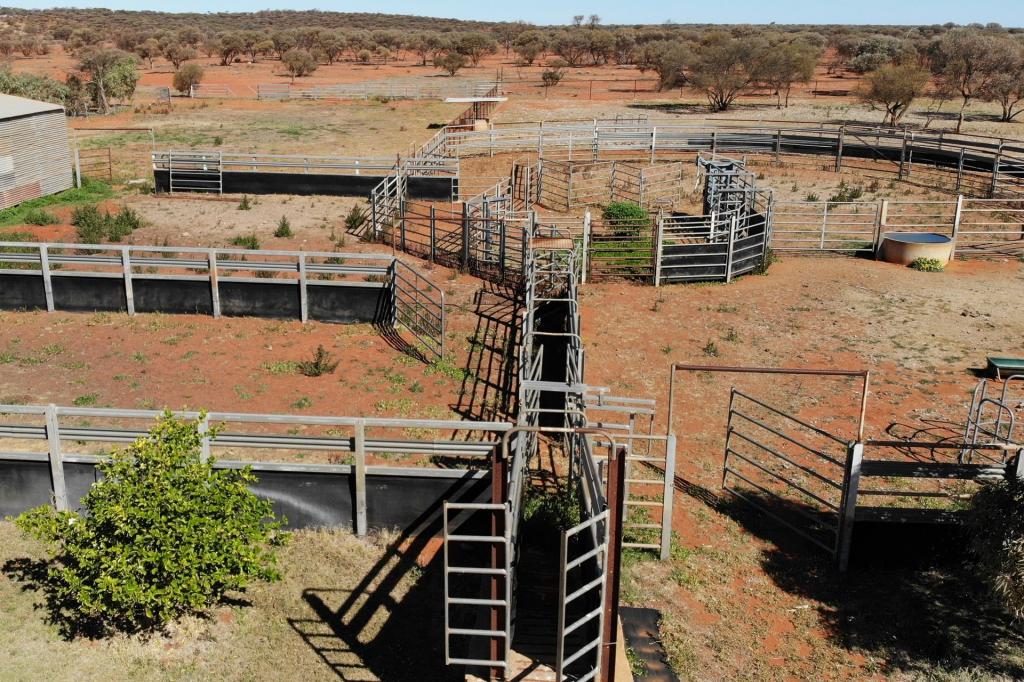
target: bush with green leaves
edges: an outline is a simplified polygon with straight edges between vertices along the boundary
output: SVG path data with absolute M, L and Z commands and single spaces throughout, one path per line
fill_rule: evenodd
M 317 377 L 327 374 L 333 373 L 339 365 L 338 361 L 334 360 L 332 354 L 325 349 L 323 345 L 318 345 L 312 360 L 305 360 L 297 362 L 296 366 L 299 372 L 305 376 L 310 377 Z
M 230 242 L 233 245 L 243 249 L 254 250 L 260 250 L 260 242 L 258 237 L 254 233 L 249 235 L 237 236 L 231 239 Z
M 275 228 L 274 236 L 278 238 L 290 238 L 294 236 L 294 233 L 291 227 L 290 222 L 286 216 L 282 216 L 278 223 L 276 230 Z
M 909 265 L 910 268 L 924 272 L 941 272 L 944 270 L 944 266 L 939 259 L 920 257 L 913 260 Z
M 984 485 L 972 498 L 968 519 L 970 546 L 976 559 L 980 574 L 990 586 L 996 599 L 1018 619 L 1024 619 L 1024 480 L 1013 478 L 993 484 Z
M 41 208 L 34 208 L 25 213 L 24 222 L 31 225 L 43 226 L 59 224 L 60 220 L 52 213 Z
M 20 529 L 55 548 L 44 585 L 53 618 L 71 634 L 107 634 L 113 631 L 129 632 L 157 628 L 185 614 L 199 612 L 217 603 L 228 591 L 243 590 L 253 582 L 278 580 L 275 549 L 287 539 L 269 501 L 260 499 L 248 489 L 256 480 L 249 469 L 219 469 L 201 458 L 202 435 L 199 421 L 183 421 L 166 412 L 148 433 L 126 449 L 113 454 L 98 465 L 101 476 L 82 500 L 82 512 L 56 511 L 47 505 L 25 512 L 15 520 Z
M 360 229 L 367 222 L 369 215 L 366 209 L 358 205 L 354 205 L 345 218 L 345 227 L 348 232 L 354 232 Z
M 75 228 L 79 243 L 88 244 L 94 244 L 101 243 L 104 239 L 114 242 L 118 242 L 145 225 L 145 220 L 134 210 L 124 205 L 118 212 L 114 214 L 101 210 L 95 205 L 85 205 L 74 209 L 72 216 L 72 224 Z
M 623 201 L 610 202 L 602 211 L 602 217 L 617 235 L 634 235 L 642 233 L 651 226 L 651 218 L 646 209 L 636 203 Z

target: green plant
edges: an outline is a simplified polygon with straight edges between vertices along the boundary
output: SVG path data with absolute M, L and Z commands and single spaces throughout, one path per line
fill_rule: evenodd
M 335 372 L 339 362 L 334 360 L 331 353 L 325 349 L 323 345 L 318 345 L 312 360 L 297 361 L 296 366 L 299 372 L 308 377 L 317 377 Z
M 273 233 L 276 238 L 290 238 L 294 236 L 289 220 L 286 216 L 282 216 L 279 221 L 275 232 Z
M 360 229 L 366 222 L 368 218 L 368 211 L 360 205 L 354 205 L 346 216 L 344 222 L 347 231 L 354 232 Z
M 862 187 L 849 185 L 845 181 L 841 181 L 837 190 L 828 200 L 829 204 L 843 203 L 847 203 L 855 201 L 863 196 L 864 192 Z
M 252 205 L 247 195 L 243 195 L 236 209 L 247 211 L 252 209 Z
M 42 208 L 35 208 L 26 212 L 24 216 L 24 223 L 32 225 L 43 226 L 59 224 L 60 220 L 56 216 Z
M 260 250 L 260 242 L 257 236 L 254 234 L 233 237 L 230 241 L 231 244 L 240 248 L 251 250 Z
M 85 205 L 74 209 L 71 222 L 76 229 L 77 238 L 80 243 L 93 244 L 100 243 L 106 233 L 106 214 L 100 211 L 96 205 Z
M 944 266 L 939 259 L 920 257 L 913 260 L 909 265 L 910 268 L 924 272 L 941 272 L 944 270 Z
M 651 225 L 651 219 L 648 211 L 636 203 L 622 201 L 608 203 L 602 210 L 602 217 L 610 226 L 616 235 L 636 235 L 642 232 Z
M 116 242 L 131 234 L 135 230 L 144 226 L 146 221 L 134 210 L 126 206 L 122 206 L 118 213 L 111 215 L 107 214 L 106 223 L 106 232 L 108 240 Z
M 821 200 L 818 194 L 812 192 L 806 195 L 804 200 L 807 202 L 817 202 Z
M 702 349 L 702 351 L 706 356 L 713 357 L 719 357 L 719 351 L 714 341 L 709 340 Z
M 94 203 L 113 196 L 113 191 L 110 186 L 102 182 L 88 178 L 83 178 L 81 187 L 67 190 L 59 193 L 30 200 L 0 211 L 0 226 L 21 224 L 26 222 L 25 215 L 34 210 L 49 206 L 66 205 L 78 205 L 86 203 Z
M 146 436 L 97 465 L 101 476 L 82 500 L 83 513 L 59 511 L 45 505 L 23 513 L 16 521 L 20 529 L 52 545 L 57 552 L 49 564 L 44 585 L 53 617 L 71 634 L 145 630 L 159 627 L 182 615 L 200 611 L 219 601 L 227 591 L 244 589 L 254 580 L 277 580 L 275 547 L 285 541 L 270 501 L 257 498 L 248 488 L 256 480 L 249 469 L 214 469 L 213 460 L 203 461 L 200 421 L 182 421 L 165 412 Z
M 981 576 L 988 582 L 996 599 L 1018 619 L 1024 619 L 1024 480 L 1015 477 L 992 484 L 985 485 L 972 497 L 968 518 L 970 548 L 976 559 Z
M 75 397 L 73 401 L 74 406 L 85 407 L 95 405 L 98 400 L 98 394 L 94 393 L 91 393 Z

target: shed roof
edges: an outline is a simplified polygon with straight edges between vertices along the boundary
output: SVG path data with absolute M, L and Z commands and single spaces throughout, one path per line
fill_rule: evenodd
M 0 94 L 0 120 L 12 119 L 37 114 L 58 111 L 63 111 L 63 107 L 58 105 L 10 95 Z

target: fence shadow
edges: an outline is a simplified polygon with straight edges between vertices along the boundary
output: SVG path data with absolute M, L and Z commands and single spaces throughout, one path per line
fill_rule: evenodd
M 506 419 L 514 412 L 516 405 L 516 384 L 518 369 L 518 350 L 520 339 L 519 318 L 522 312 L 522 299 L 514 289 L 497 284 L 484 282 L 484 286 L 476 292 L 474 299 L 477 322 L 471 341 L 458 401 L 452 408 L 465 419 L 476 420 Z
M 960 679 L 1024 678 L 1024 628 L 991 602 L 987 590 L 973 570 L 958 532 L 948 526 L 859 523 L 855 530 L 850 571 L 839 575 L 830 556 L 739 500 L 677 477 L 675 489 L 738 522 L 747 532 L 774 545 L 763 551 L 759 561 L 765 574 L 784 592 L 820 603 L 818 611 L 825 634 L 835 645 L 880 659 L 883 674 L 905 674 L 928 679 L 938 676 Z

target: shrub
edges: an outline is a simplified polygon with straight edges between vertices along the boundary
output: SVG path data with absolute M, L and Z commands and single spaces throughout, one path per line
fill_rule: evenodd
M 290 223 L 286 216 L 282 216 L 273 235 L 278 238 L 290 238 L 294 236 L 294 234 L 291 228 Z
M 816 202 L 820 201 L 819 195 L 815 193 L 808 193 L 805 197 L 805 202 Z
M 317 377 L 335 372 L 339 362 L 333 360 L 332 356 L 323 346 L 319 344 L 312 360 L 297 362 L 297 368 L 300 373 L 308 377 Z
M 184 614 L 198 612 L 219 601 L 228 590 L 242 590 L 255 580 L 277 580 L 275 548 L 286 539 L 269 501 L 258 499 L 247 487 L 256 481 L 249 469 L 213 469 L 213 460 L 202 462 L 199 422 L 179 421 L 166 412 L 147 435 L 99 464 L 101 478 L 82 499 L 83 513 L 55 511 L 47 505 L 25 512 L 16 521 L 20 529 L 54 546 L 57 552 L 49 565 L 44 585 L 53 616 L 70 634 L 144 630 L 158 627 Z
M 204 75 L 204 70 L 199 64 L 184 64 L 174 73 L 173 80 L 173 87 L 181 93 L 186 94 L 190 93 L 193 86 L 200 84 Z
M 561 62 L 561 64 L 553 64 L 551 68 L 545 69 L 540 76 L 545 87 L 552 87 L 558 85 L 565 76 L 566 72 L 562 66 L 565 62 Z
M 231 244 L 240 248 L 252 250 L 260 250 L 260 242 L 257 236 L 254 234 L 233 237 L 230 241 Z
M 651 224 L 650 214 L 640 205 L 630 202 L 612 202 L 604 207 L 602 213 L 604 220 L 610 224 L 615 234 L 624 235 L 635 235 L 641 232 Z
M 770 268 L 778 259 L 773 250 L 769 246 L 765 250 L 763 255 L 753 270 L 752 273 L 756 275 L 767 275 Z
M 96 205 L 85 205 L 74 209 L 72 216 L 72 224 L 76 229 L 77 238 L 80 243 L 101 243 L 106 232 L 106 214 L 100 211 Z
M 864 192 L 862 187 L 848 185 L 845 181 L 841 181 L 836 193 L 829 197 L 829 204 L 853 202 L 863 196 Z
M 943 264 L 937 259 L 921 257 L 916 259 L 909 264 L 909 267 L 916 270 L 924 272 L 942 272 L 944 268 Z
M 295 78 L 307 76 L 316 71 L 318 65 L 315 59 L 308 51 L 300 49 L 291 49 L 282 56 L 281 62 L 294 83 Z
M 347 231 L 354 232 L 360 229 L 366 222 L 368 218 L 368 213 L 366 209 L 358 205 L 354 205 L 345 218 L 345 226 Z
M 111 241 L 117 242 L 129 235 L 135 230 L 144 226 L 146 221 L 134 210 L 124 205 L 118 213 L 112 216 L 107 213 L 106 220 L 106 232 L 107 238 Z
M 709 340 L 702 349 L 703 353 L 707 356 L 712 357 L 718 357 L 720 353 L 714 341 Z
M 982 487 L 972 498 L 968 520 L 970 535 L 970 547 L 977 560 L 980 575 L 988 582 L 996 599 L 1018 619 L 1024 618 L 1024 481 L 1015 478 Z
M 247 195 L 244 195 L 239 203 L 237 207 L 238 210 L 245 210 L 243 211 L 251 210 L 252 205 Z
M 434 65 L 448 73 L 450 76 L 454 76 L 463 68 L 467 65 L 468 61 L 465 55 L 452 51 L 445 54 L 435 57 Z
M 44 209 L 38 208 L 28 210 L 24 217 L 24 223 L 32 225 L 42 226 L 59 224 L 60 220 L 54 215 Z

